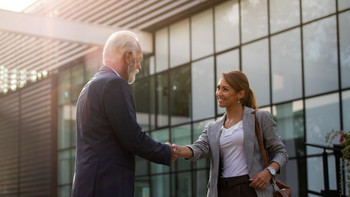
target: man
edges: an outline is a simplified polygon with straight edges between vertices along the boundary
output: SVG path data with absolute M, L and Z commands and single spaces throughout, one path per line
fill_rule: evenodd
M 142 131 L 136 120 L 136 116 L 133 98 L 129 85 L 133 83 L 135 79 L 135 75 L 141 70 L 140 62 L 142 58 L 142 53 L 141 48 L 134 33 L 127 31 L 121 31 L 115 33 L 110 36 L 105 45 L 103 53 L 103 62 L 104 66 L 100 68 L 93 78 L 86 84 L 81 92 L 77 102 L 77 143 L 76 168 L 73 182 L 72 197 L 132 197 L 134 189 L 135 154 L 153 162 L 166 165 L 170 165 L 171 161 L 174 161 L 176 156 L 172 156 L 172 152 L 170 143 L 165 144 L 157 142 L 152 139 Z

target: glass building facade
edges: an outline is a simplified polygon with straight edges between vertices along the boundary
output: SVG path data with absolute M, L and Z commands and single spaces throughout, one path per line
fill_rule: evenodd
M 215 89 L 221 73 L 233 70 L 241 70 L 247 75 L 252 89 L 255 93 L 260 110 L 270 110 L 278 125 L 278 132 L 287 147 L 290 159 L 287 165 L 278 177 L 292 187 L 294 196 L 317 196 L 310 191 L 320 191 L 324 189 L 321 149 L 305 146 L 305 142 L 326 145 L 324 135 L 333 130 L 350 130 L 350 63 L 350 2 L 346 0 L 232 0 L 214 5 L 210 8 L 183 18 L 175 22 L 154 30 L 154 54 L 144 54 L 143 69 L 132 86 L 136 106 L 138 122 L 153 139 L 164 142 L 169 141 L 180 145 L 191 144 L 198 138 L 206 124 L 222 116 L 225 111 L 217 106 Z M 58 101 L 58 196 L 69 196 L 74 168 L 75 140 L 75 104 L 80 90 L 101 64 L 96 58 L 76 63 L 67 69 L 63 68 L 58 77 L 59 88 Z M 164 166 L 152 163 L 137 157 L 136 172 L 135 197 L 157 197 L 170 196 L 174 197 L 199 196 L 206 196 L 209 167 L 209 158 L 195 162 L 180 159 L 169 168 Z M 336 189 L 334 157 L 329 155 L 329 180 L 331 189 Z

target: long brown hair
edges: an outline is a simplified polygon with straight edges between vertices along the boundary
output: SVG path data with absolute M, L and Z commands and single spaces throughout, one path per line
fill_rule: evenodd
M 257 106 L 254 92 L 250 89 L 249 82 L 246 76 L 243 72 L 239 71 L 229 71 L 231 72 L 223 73 L 222 72 L 221 76 L 234 90 L 238 92 L 242 90 L 246 91 L 245 92 L 245 95 L 241 100 L 242 105 L 245 106 L 255 109 L 258 109 L 258 106 Z

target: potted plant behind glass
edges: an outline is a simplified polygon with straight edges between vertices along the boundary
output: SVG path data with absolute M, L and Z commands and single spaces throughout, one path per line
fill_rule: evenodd
M 328 133 L 325 137 L 327 143 L 332 144 L 333 144 L 333 148 L 337 150 L 341 150 L 340 152 L 342 163 L 340 173 L 341 180 L 340 185 L 340 189 L 345 184 L 346 187 L 348 191 L 348 197 L 350 197 L 350 146 L 350 131 L 346 132 L 342 131 L 344 130 L 336 131 L 332 130 L 332 131 Z M 334 144 L 333 142 L 336 137 L 339 137 L 339 144 Z M 342 197 L 342 193 L 343 189 L 342 188 L 339 194 Z M 345 178 L 343 175 L 343 169 L 345 172 Z M 335 153 L 336 155 L 336 151 L 334 151 Z

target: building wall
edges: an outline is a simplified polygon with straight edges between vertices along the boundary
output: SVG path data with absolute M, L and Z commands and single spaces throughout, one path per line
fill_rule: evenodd
M 323 145 L 327 145 L 324 137 L 329 131 L 342 129 L 350 131 L 350 81 L 348 77 L 350 73 L 350 2 L 341 0 L 316 1 L 282 0 L 257 1 L 253 0 L 231 0 L 185 18 L 155 31 L 155 56 L 150 58 L 150 64 L 146 69 L 148 73 L 140 75 L 133 86 L 138 120 L 154 139 L 161 141 L 170 141 L 181 145 L 193 143 L 199 136 L 206 123 L 222 116 L 224 109 L 220 109 L 216 103 L 215 93 L 216 85 L 222 72 L 233 70 L 240 70 L 247 74 L 251 87 L 256 95 L 260 110 L 267 110 L 272 113 L 278 125 L 278 131 L 287 147 L 290 160 L 279 176 L 283 180 L 293 188 L 293 196 L 314 196 L 307 191 L 319 192 L 324 189 L 321 149 L 305 146 L 304 142 Z M 136 196 L 205 196 L 208 176 L 208 160 L 193 163 L 180 159 L 170 169 L 140 160 L 136 163 L 139 167 L 137 173 Z M 336 189 L 334 157 L 329 155 L 330 189 Z
M 51 97 L 52 93 L 51 88 L 51 78 L 47 78 L 11 94 L 0 97 L 0 186 L 0 196 L 55 196 L 56 190 L 56 153 L 55 148 L 56 142 L 54 124 L 51 112 Z

